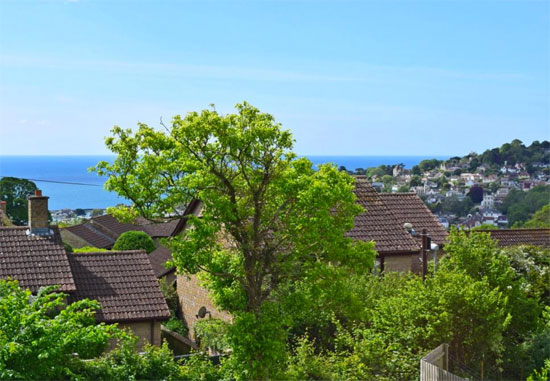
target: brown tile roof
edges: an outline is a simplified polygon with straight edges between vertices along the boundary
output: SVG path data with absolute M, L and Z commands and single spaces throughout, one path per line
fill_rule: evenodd
M 357 202 L 367 210 L 355 218 L 355 227 L 347 233 L 351 238 L 368 241 L 373 240 L 376 242 L 376 249 L 380 254 L 417 251 L 420 250 L 420 246 L 417 242 L 396 218 L 373 187 L 367 181 L 366 176 L 356 176 L 356 185 L 354 191 L 357 197 Z
M 89 223 L 82 224 L 71 226 L 63 229 L 68 231 L 76 235 L 86 241 L 91 246 L 99 248 L 109 248 L 113 246 L 115 242 L 115 240 L 97 229 Z
M 411 223 L 414 229 L 417 233 L 421 233 L 422 229 L 426 228 L 429 235 L 433 242 L 442 245 L 445 241 L 448 233 L 438 220 L 419 197 L 414 193 L 380 193 L 379 195 L 383 201 L 391 211 L 402 227 L 406 223 Z
M 159 223 L 154 223 L 142 218 L 137 219 L 136 224 L 119 222 L 116 218 L 110 215 L 105 215 L 92 218 L 89 222 L 64 228 L 89 243 L 90 246 L 101 248 L 109 248 L 113 246 L 117 238 L 123 233 L 129 231 L 143 231 L 153 238 L 168 237 L 175 235 L 181 230 L 182 224 L 184 219 L 177 219 Z
M 32 236 L 27 234 L 27 227 L 0 227 L 0 279 L 10 277 L 19 281 L 21 286 L 29 289 L 33 292 L 37 292 L 41 286 L 60 285 L 60 291 L 70 292 L 75 290 L 75 284 L 64 247 L 62 243 L 57 227 L 50 227 L 54 234 L 50 236 Z
M 153 223 L 149 221 L 142 219 L 138 219 L 137 223 L 138 222 L 141 229 L 149 235 L 154 238 L 161 237 L 170 237 L 175 235 L 180 229 L 182 225 L 183 218 L 177 219 L 159 223 Z
M 164 265 L 166 262 L 172 259 L 171 250 L 160 245 L 158 248 L 149 254 L 149 258 L 155 275 L 159 278 L 173 271 L 176 267 L 171 267 L 167 269 Z
M 550 248 L 550 229 L 539 228 L 541 229 L 521 229 L 483 230 L 476 230 L 476 232 L 482 232 L 489 233 L 494 240 L 496 240 L 501 247 L 505 247 L 523 245 L 530 245 L 539 246 L 547 248 Z
M 133 251 L 90 253 L 72 253 L 68 254 L 70 265 L 74 275 L 77 291 L 69 297 L 71 302 L 85 298 L 97 300 L 101 305 L 101 309 L 96 316 L 97 320 L 103 322 L 115 322 L 153 320 L 168 320 L 170 313 L 147 255 L 144 251 Z
M 98 228 L 102 227 L 106 229 L 113 234 L 114 238 L 118 237 L 121 234 L 128 231 L 140 230 L 139 225 L 135 225 L 130 223 L 120 223 L 114 216 L 107 214 L 102 216 L 94 217 L 89 221 L 94 225 L 99 224 Z

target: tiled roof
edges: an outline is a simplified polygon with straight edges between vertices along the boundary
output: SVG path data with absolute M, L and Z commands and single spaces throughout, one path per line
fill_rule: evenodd
M 137 221 L 141 229 L 145 232 L 150 236 L 154 238 L 161 237 L 169 237 L 175 235 L 180 229 L 182 225 L 183 219 L 179 218 L 178 219 L 170 220 L 165 222 L 157 223 L 153 223 L 144 219 L 138 219 Z
M 21 286 L 29 289 L 33 292 L 37 292 L 41 286 L 60 285 L 60 291 L 70 292 L 75 290 L 75 284 L 64 247 L 62 243 L 57 227 L 50 227 L 54 234 L 50 236 L 36 236 L 27 234 L 27 227 L 0 227 L 0 279 L 10 277 L 19 281 Z
M 420 234 L 423 228 L 427 229 L 428 234 L 434 243 L 440 244 L 444 243 L 448 234 L 446 230 L 435 216 L 427 207 L 422 200 L 414 193 L 380 193 L 379 195 L 383 201 L 395 216 L 401 226 L 407 223 L 411 223 L 414 230 Z
M 171 250 L 160 245 L 158 248 L 149 254 L 149 258 L 155 275 L 159 278 L 174 270 L 174 267 L 169 268 L 167 269 L 164 265 L 166 262 L 172 259 Z
M 387 253 L 408 252 L 420 250 L 420 246 L 417 242 L 396 218 L 373 187 L 367 181 L 366 176 L 356 176 L 356 185 L 354 191 L 357 197 L 357 202 L 367 210 L 355 218 L 354 228 L 347 235 L 355 239 L 368 241 L 374 240 L 376 244 L 376 250 L 381 254 Z
M 115 322 L 153 320 L 166 320 L 171 316 L 148 257 L 144 250 L 136 251 L 89 253 L 72 253 L 68 254 L 70 265 L 74 275 L 77 291 L 69 297 L 71 302 L 85 298 L 94 299 L 100 303 L 101 309 L 96 316 L 97 320 L 103 322 Z
M 100 248 L 110 248 L 121 234 L 128 231 L 143 231 L 153 238 L 168 237 L 172 236 L 178 233 L 181 229 L 184 218 L 158 223 L 154 223 L 142 218 L 137 219 L 136 224 L 119 222 L 116 218 L 111 215 L 103 215 L 91 219 L 87 223 L 76 225 L 66 228 L 67 230 L 81 238 L 92 246 Z
M 550 229 L 539 228 L 541 229 L 523 229 L 481 230 L 476 230 L 476 232 L 482 232 L 489 233 L 493 239 L 498 242 L 499 246 L 504 247 L 522 245 L 530 245 L 539 246 L 547 248 L 550 248 Z
M 91 223 L 94 225 L 98 224 L 114 234 L 114 237 L 118 237 L 121 234 L 125 232 L 130 231 L 140 230 L 139 225 L 135 225 L 130 223 L 120 223 L 114 216 L 107 214 L 105 215 L 91 218 Z
M 78 236 L 90 244 L 90 246 L 101 248 L 109 248 L 113 246 L 115 242 L 115 240 L 97 229 L 89 223 L 82 224 L 71 226 L 64 229 Z

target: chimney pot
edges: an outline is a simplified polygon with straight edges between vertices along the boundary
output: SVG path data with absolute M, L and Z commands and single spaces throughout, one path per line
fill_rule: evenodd
M 41 197 L 42 195 L 42 191 L 40 190 L 35 190 L 35 194 L 34 195 L 38 197 Z

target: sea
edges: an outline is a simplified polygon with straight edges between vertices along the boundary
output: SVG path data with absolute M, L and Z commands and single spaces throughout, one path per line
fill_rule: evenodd
M 44 195 L 49 196 L 49 209 L 53 210 L 82 208 L 83 209 L 101 209 L 123 203 L 128 203 L 128 201 L 114 193 L 104 190 L 103 185 L 107 180 L 88 170 L 100 161 L 112 161 L 114 156 L 92 155 L 94 156 L 0 156 L 0 177 L 15 177 L 33 180 L 42 191 Z M 307 155 L 314 165 L 330 163 L 345 167 L 349 170 L 384 165 L 404 164 L 405 168 L 410 168 L 425 159 L 447 159 L 451 156 L 333 156 Z

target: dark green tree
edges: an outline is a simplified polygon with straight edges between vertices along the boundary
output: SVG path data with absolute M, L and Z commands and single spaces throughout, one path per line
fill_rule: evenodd
M 13 224 L 18 225 L 26 225 L 28 222 L 28 196 L 34 195 L 34 191 L 38 189 L 35 184 L 35 183 L 29 180 L 10 177 L 4 177 L 0 179 L 0 199 L 6 201 L 7 213 Z

